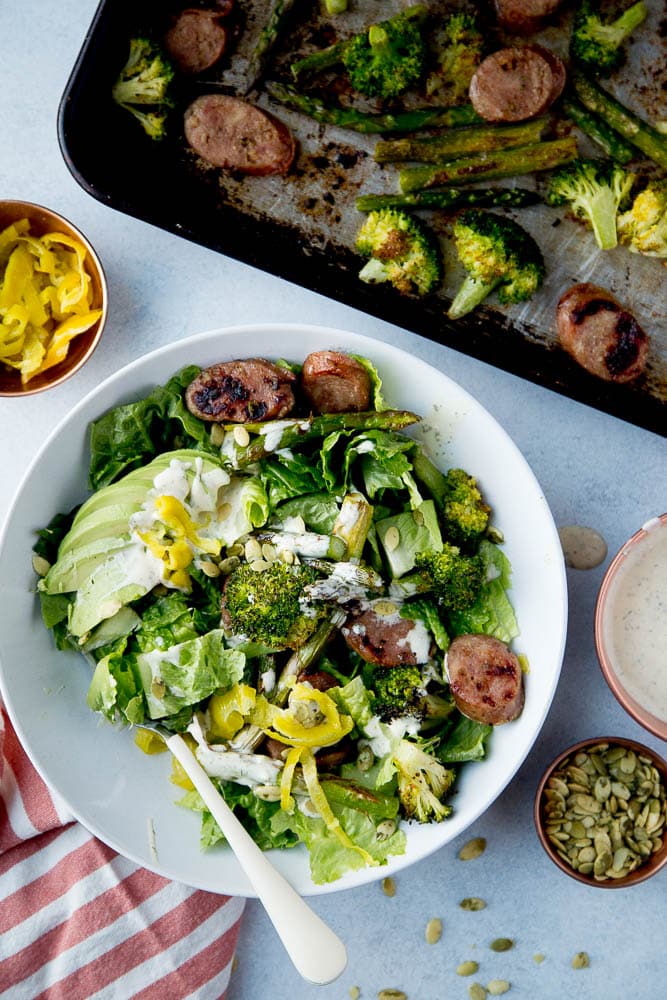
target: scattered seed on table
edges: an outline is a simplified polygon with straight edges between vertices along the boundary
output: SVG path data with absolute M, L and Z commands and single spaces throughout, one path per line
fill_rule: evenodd
M 467 842 L 460 850 L 458 854 L 459 859 L 464 861 L 476 859 L 478 857 L 485 851 L 487 844 L 486 838 L 478 837 Z
M 458 905 L 463 909 L 469 911 L 478 911 L 484 909 L 487 905 L 485 901 L 478 897 L 469 897 L 463 899 Z
M 408 1000 L 407 994 L 400 990 L 391 988 L 386 988 L 377 993 L 377 1000 Z
M 494 952 L 504 952 L 509 950 L 513 947 L 514 943 L 512 939 L 501 937 L 491 942 L 490 947 Z
M 575 955 L 572 960 L 571 965 L 573 969 L 579 969 L 588 968 L 590 965 L 590 961 L 589 957 L 587 953 L 582 951 L 576 954 Z
M 359 986 L 351 986 L 349 989 L 349 994 L 350 1000 L 359 1000 L 361 993 Z
M 382 880 L 382 889 L 385 894 L 389 897 L 395 896 L 396 892 L 396 886 L 394 881 L 391 877 L 387 877 Z
M 482 985 L 478 983 L 472 983 L 468 988 L 468 993 L 471 1000 L 485 1000 L 487 993 L 486 989 Z
M 486 987 L 488 992 L 491 996 L 499 996 L 508 992 L 512 986 L 507 980 L 494 979 L 489 982 Z
M 471 960 L 469 960 L 458 965 L 456 972 L 458 976 L 466 977 L 474 974 L 478 971 L 479 967 L 478 963 Z
M 538 965 L 542 963 L 545 959 L 545 955 L 541 953 L 536 953 L 533 957 L 533 961 Z
M 438 942 L 442 935 L 442 921 L 438 918 L 432 918 L 428 923 L 425 930 L 425 938 L 427 943 L 434 944 Z

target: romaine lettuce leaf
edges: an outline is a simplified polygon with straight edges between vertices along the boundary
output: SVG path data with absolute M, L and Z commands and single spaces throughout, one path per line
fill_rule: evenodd
M 510 585 L 511 571 L 510 562 L 498 546 L 484 539 L 479 545 L 479 555 L 483 558 L 486 574 L 486 580 L 472 606 L 461 612 L 449 612 L 447 617 L 452 635 L 476 633 L 488 634 L 508 643 L 519 634 L 519 628 L 513 608 L 505 591 Z
M 224 519 L 216 523 L 215 535 L 227 546 L 233 545 L 240 537 L 265 524 L 269 516 L 270 509 L 266 492 L 259 477 L 255 476 L 237 476 L 232 477 L 228 485 L 221 487 L 218 497 L 219 505 L 229 504 L 229 513 Z
M 307 495 L 293 498 L 282 503 L 275 512 L 275 517 L 279 524 L 288 518 L 300 516 L 303 520 L 307 529 L 322 534 L 331 534 L 334 525 L 339 512 L 339 506 L 334 496 L 324 492 L 318 492 Z
M 483 759 L 486 755 L 486 744 L 494 727 L 460 716 L 458 721 L 454 727 L 440 743 L 434 753 L 442 763 L 456 763 L 479 760 Z
M 313 461 L 311 455 L 298 452 L 291 452 L 287 454 L 276 455 L 262 462 L 261 475 L 272 507 L 292 498 L 305 499 L 308 494 L 319 493 L 324 488 L 324 481 L 318 466 Z
M 379 539 L 384 551 L 384 555 L 394 578 L 399 578 L 414 568 L 417 554 L 427 551 L 441 551 L 443 543 L 433 500 L 426 500 L 417 509 L 405 511 L 399 514 L 377 521 L 375 525 Z M 394 527 L 398 533 L 398 544 L 387 545 L 385 541 L 388 531 Z
M 366 369 L 371 381 L 371 399 L 372 409 L 379 411 L 387 409 L 387 405 L 382 392 L 382 380 L 374 364 L 367 358 L 360 355 L 352 354 L 351 356 L 361 364 Z
M 230 782 L 222 782 L 212 779 L 215 785 L 221 789 L 226 802 L 230 806 L 262 851 L 274 848 L 283 849 L 295 846 L 298 842 L 298 836 L 289 829 L 278 831 L 273 830 L 272 821 L 276 811 L 280 812 L 280 804 L 276 802 L 269 802 L 259 799 L 249 788 Z M 192 791 L 187 793 L 176 803 L 181 806 L 201 813 L 200 846 L 204 849 L 226 842 L 224 836 L 213 816 L 206 807 L 198 792 Z

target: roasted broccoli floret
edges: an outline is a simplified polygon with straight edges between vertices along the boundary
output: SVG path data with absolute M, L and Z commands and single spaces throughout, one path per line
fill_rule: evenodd
M 648 10 L 643 0 L 632 5 L 613 21 L 605 22 L 600 15 L 598 0 L 583 0 L 577 5 L 574 18 L 570 49 L 573 58 L 596 74 L 607 74 L 619 65 L 622 59 L 622 44 L 631 33 L 636 28 L 647 18 Z
M 415 7 L 388 20 L 370 26 L 366 32 L 354 36 L 344 50 L 343 62 L 354 90 L 369 97 L 390 98 L 399 95 L 418 82 L 424 72 L 428 51 L 420 28 L 426 12 L 425 8 Z
M 545 196 L 547 203 L 554 206 L 567 205 L 575 217 L 588 221 L 592 228 L 598 246 L 604 250 L 613 248 L 618 244 L 617 229 L 617 215 L 620 207 L 630 194 L 636 175 L 609 161 L 579 158 L 558 169 L 550 176 Z
M 464 556 L 457 546 L 445 543 L 441 551 L 419 553 L 416 558 L 416 567 L 426 584 L 433 593 L 441 607 L 454 611 L 463 611 L 474 603 L 484 579 L 484 571 L 481 559 L 477 556 Z
M 433 290 L 442 278 L 442 263 L 440 249 L 435 238 L 425 226 L 413 216 L 399 210 L 384 209 L 369 213 L 357 236 L 356 247 L 359 252 L 370 259 L 358 275 L 362 281 L 369 283 L 390 282 L 401 294 L 423 296 Z
M 454 224 L 454 237 L 458 255 L 468 274 L 456 295 L 448 312 L 449 318 L 460 318 L 473 310 L 492 292 L 497 289 L 499 301 L 503 304 L 512 304 L 528 300 L 542 284 L 545 273 L 543 256 L 536 242 L 519 224 L 507 218 L 475 209 L 470 209 L 461 213 Z
M 159 47 L 149 39 L 139 37 L 131 39 L 129 57 L 112 89 L 112 98 L 121 106 L 134 115 L 149 136 L 154 139 L 164 138 L 167 116 L 172 104 L 170 89 L 174 73 L 173 67 Z
M 443 530 L 447 538 L 457 545 L 467 547 L 474 546 L 487 528 L 491 508 L 485 503 L 475 478 L 462 469 L 454 467 L 446 473 L 438 498 Z
M 667 180 L 652 182 L 636 196 L 629 210 L 619 215 L 617 221 L 618 240 L 633 252 L 660 258 L 667 258 Z
M 222 604 L 222 616 L 223 624 L 229 633 L 243 636 L 270 649 L 292 648 L 296 649 L 302 646 L 317 628 L 321 616 L 302 606 L 300 600 L 304 587 L 317 579 L 317 572 L 309 566 L 301 565 L 295 566 L 280 562 L 275 562 L 259 572 L 253 564 L 243 563 L 231 572 L 225 581 Z
M 411 715 L 421 718 L 423 714 L 426 691 L 420 669 L 416 666 L 380 667 L 373 672 L 372 689 L 374 693 L 371 703 L 373 713 L 385 720 Z
M 470 82 L 483 56 L 484 40 L 475 17 L 463 12 L 457 12 L 446 18 L 441 28 L 434 32 L 434 44 L 437 67 L 427 77 L 425 88 L 429 97 L 436 99 L 443 106 L 458 105 L 467 101 Z
M 392 760 L 397 770 L 398 794 L 403 815 L 408 819 L 414 819 L 421 823 L 440 822 L 451 814 L 452 808 L 443 801 L 455 778 L 455 773 L 445 767 L 418 744 L 406 739 L 402 739 L 392 754 Z

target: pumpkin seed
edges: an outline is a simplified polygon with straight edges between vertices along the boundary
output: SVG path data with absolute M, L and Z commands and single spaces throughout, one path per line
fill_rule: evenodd
M 374 754 L 369 745 L 366 745 L 361 748 L 357 758 L 357 766 L 360 771 L 365 772 L 369 770 L 373 765 L 375 761 Z
M 545 959 L 545 955 L 541 953 L 537 953 L 533 956 L 533 960 L 537 965 L 542 964 L 542 963 Z
M 587 953 L 582 951 L 576 954 L 573 958 L 570 966 L 574 969 L 579 969 L 588 968 L 590 965 L 590 961 L 589 957 Z
M 494 952 L 504 952 L 509 950 L 513 947 L 514 943 L 512 939 L 501 937 L 491 942 L 490 947 Z
M 396 886 L 394 881 L 391 877 L 387 877 L 382 880 L 382 888 L 384 893 L 389 897 L 394 897 L 396 893 Z
M 408 1000 L 407 995 L 401 990 L 390 988 L 386 988 L 378 992 L 377 996 L 377 1000 Z
M 485 1000 L 487 994 L 485 988 L 481 984 L 477 983 L 472 983 L 468 988 L 468 994 L 471 1000 Z
M 359 1000 L 361 993 L 359 986 L 352 986 L 348 989 L 350 1000 Z
M 376 836 L 378 840 L 382 841 L 387 839 L 395 833 L 397 826 L 396 821 L 392 819 L 387 819 L 380 822 L 376 828 Z
M 459 859 L 464 861 L 476 859 L 478 857 L 485 851 L 487 844 L 486 839 L 481 837 L 470 839 L 461 849 L 458 854 Z
M 489 982 L 486 987 L 488 992 L 492 996 L 498 996 L 506 993 L 511 989 L 511 985 L 507 980 L 494 979 Z
M 458 965 L 456 971 L 457 975 L 465 977 L 475 974 L 479 968 L 478 962 L 469 960 Z
M 51 564 L 43 557 L 35 553 L 32 558 L 32 563 L 33 569 L 38 576 L 43 577 L 46 575 L 51 567 Z
M 458 905 L 463 909 L 469 911 L 478 911 L 484 909 L 487 905 L 485 901 L 478 897 L 466 897 Z
M 219 447 L 222 445 L 225 435 L 224 428 L 219 423 L 214 423 L 211 428 L 210 435 L 211 442 L 214 446 Z
M 442 935 L 442 921 L 438 918 L 432 918 L 426 926 L 425 933 L 425 939 L 428 944 L 434 944 L 438 942 Z
M 390 526 L 387 530 L 384 537 L 384 545 L 387 552 L 392 552 L 400 545 L 400 534 L 398 529 L 394 526 Z
M 236 425 L 233 430 L 233 436 L 236 443 L 239 447 L 246 447 L 250 441 L 250 437 L 246 428 L 241 425 Z

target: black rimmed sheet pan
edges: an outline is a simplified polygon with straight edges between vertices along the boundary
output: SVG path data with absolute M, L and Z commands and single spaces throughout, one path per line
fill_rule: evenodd
M 448 220 L 442 215 L 425 216 L 441 234 L 445 257 L 445 280 L 442 292 L 423 300 L 405 299 L 386 286 L 366 286 L 357 277 L 362 261 L 353 250 L 354 236 L 363 218 L 353 206 L 359 192 L 397 191 L 396 168 L 373 163 L 374 138 L 322 125 L 270 102 L 260 87 L 249 97 L 281 118 L 294 131 L 300 147 L 295 167 L 286 177 L 240 178 L 203 166 L 187 148 L 182 132 L 182 111 L 195 96 L 217 90 L 243 94 L 247 57 L 269 5 L 265 3 L 239 5 L 233 54 L 202 79 L 178 80 L 170 135 L 160 143 L 148 139 L 129 114 L 112 103 L 111 87 L 126 58 L 130 36 L 152 29 L 158 33 L 172 10 L 191 5 L 143 0 L 101 0 L 59 106 L 58 127 L 61 150 L 72 175 L 89 194 L 113 208 L 412 331 L 659 434 L 667 435 L 667 319 L 665 270 L 660 261 L 640 257 L 622 248 L 601 254 L 584 228 L 543 204 L 510 213 L 535 235 L 543 250 L 549 272 L 544 287 L 528 305 L 506 309 L 487 307 L 453 323 L 446 318 L 446 308 L 462 276 L 451 246 Z M 648 371 L 632 385 L 608 384 L 585 373 L 558 346 L 555 334 L 555 307 L 561 293 L 575 281 L 592 281 L 612 290 L 635 314 L 652 338 Z M 648 117 L 659 117 L 664 93 L 654 49 L 634 45 L 616 92 Z M 278 73 L 288 54 L 316 39 L 322 44 L 327 28 L 320 11 L 309 24 L 296 17 L 294 30 L 273 58 Z M 355 16 L 362 24 L 386 15 L 389 4 L 368 0 L 345 22 L 347 31 L 356 30 Z M 562 53 L 565 30 L 557 25 L 538 38 Z M 534 179 L 519 178 L 520 186 L 534 186 Z M 662 2 L 649 3 L 654 19 Z M 649 21 L 646 37 L 657 38 Z

